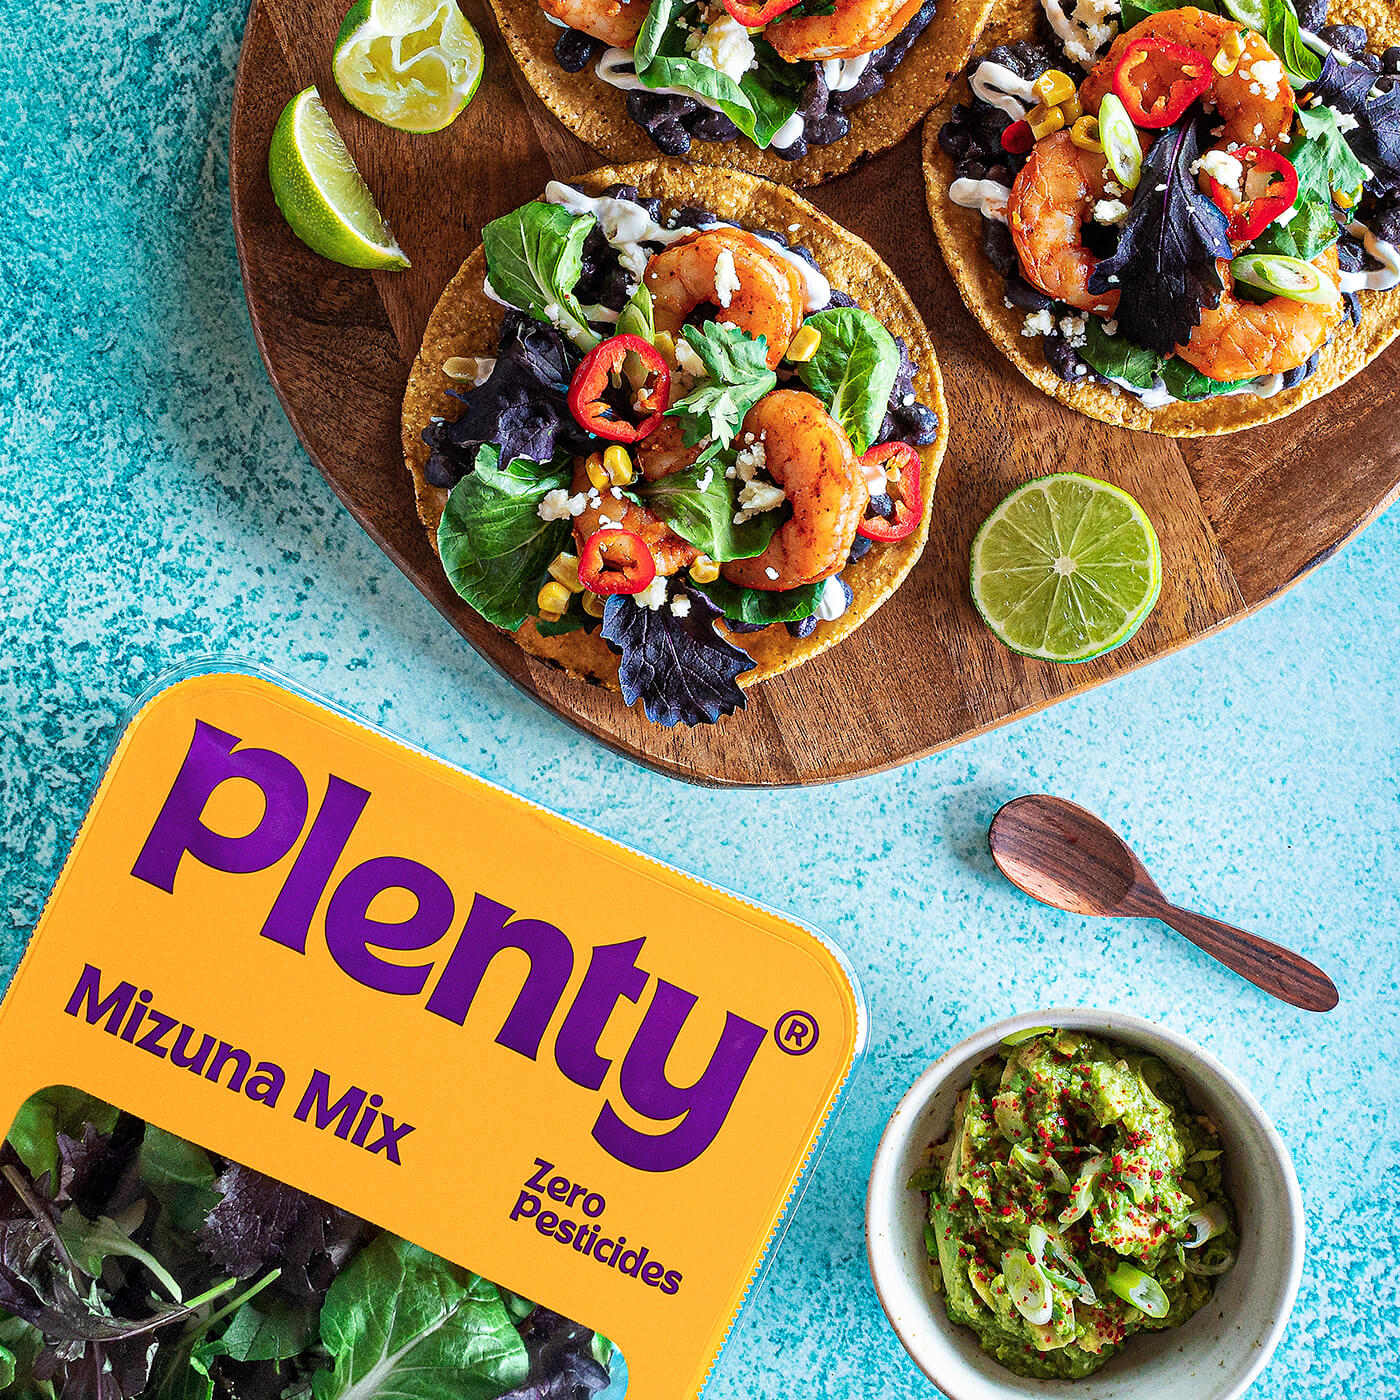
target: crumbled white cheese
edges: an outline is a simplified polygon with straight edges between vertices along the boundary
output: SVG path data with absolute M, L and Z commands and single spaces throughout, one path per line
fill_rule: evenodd
M 1088 317 L 1087 313 L 1075 314 L 1071 313 L 1061 318 L 1058 324 L 1061 335 L 1068 341 L 1071 346 L 1080 347 L 1086 343 L 1087 338 L 1086 329 Z
M 1104 225 L 1117 225 L 1123 223 L 1130 213 L 1129 206 L 1120 199 L 1104 199 L 1096 202 L 1093 209 L 1093 218 L 1095 222 Z
M 775 581 L 779 578 L 779 572 L 774 568 L 770 566 L 765 568 L 765 574 L 770 580 Z
M 775 484 L 761 481 L 748 481 L 741 488 L 738 499 L 739 510 L 734 515 L 734 524 L 742 524 L 755 515 L 777 508 L 786 500 L 785 490 Z
M 1103 327 L 1105 335 L 1112 337 L 1117 336 L 1119 332 L 1119 322 L 1113 318 L 1104 322 Z
M 1055 328 L 1055 319 L 1050 309 L 1046 308 L 1038 312 L 1027 314 L 1024 320 L 1024 326 L 1022 332 L 1023 337 L 1030 338 L 1052 334 Z
M 707 372 L 703 361 L 686 340 L 678 339 L 675 345 L 675 358 L 680 371 L 696 380 L 707 377 Z
M 708 466 L 702 477 L 697 480 L 696 485 L 696 489 L 702 493 L 708 490 L 714 479 L 714 473 L 713 466 Z
M 748 28 L 724 11 L 710 23 L 691 51 L 697 61 L 739 82 L 748 71 L 757 66 L 757 56 Z M 695 38 L 693 34 L 687 41 L 687 49 Z
M 1270 90 L 1270 96 L 1275 95 L 1278 88 L 1285 78 L 1282 62 L 1275 57 L 1267 60 L 1257 60 L 1250 69 L 1250 73 L 1255 82 Z
M 1087 68 L 1096 62 L 1101 51 L 1117 33 L 1117 20 L 1121 10 L 1120 0 L 1077 0 L 1072 13 L 1066 13 L 1065 0 L 1042 0 L 1046 16 L 1069 57 Z
M 680 618 L 688 616 L 691 610 L 691 601 L 688 597 L 681 595 L 672 600 L 670 604 L 670 611 L 673 616 Z
M 585 507 L 588 498 L 582 492 L 571 496 L 567 490 L 560 488 L 549 491 L 537 506 L 537 513 L 541 519 L 548 521 L 568 519 L 579 515 Z
M 1359 125 L 1358 117 L 1348 113 L 1338 112 L 1336 116 L 1336 123 L 1339 131 L 1344 133 L 1357 129 Z
M 736 457 L 734 465 L 734 477 L 746 483 L 751 482 L 758 470 L 764 467 L 766 462 L 766 447 L 762 441 L 756 441 L 740 450 Z
M 714 291 L 716 303 L 726 309 L 730 307 L 733 294 L 741 289 L 741 283 L 736 269 L 732 250 L 726 247 L 721 250 L 716 257 L 714 269 Z
M 667 578 L 659 573 L 647 587 L 632 596 L 635 604 L 640 607 L 655 611 L 665 604 L 667 595 Z
M 1226 151 L 1210 150 L 1196 164 L 1195 168 L 1205 173 L 1220 184 L 1238 193 L 1241 191 L 1244 174 L 1244 166 L 1237 158 Z

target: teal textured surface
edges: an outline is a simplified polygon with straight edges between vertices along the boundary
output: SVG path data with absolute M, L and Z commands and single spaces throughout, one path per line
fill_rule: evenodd
M 6 138 L 8 272 L 0 287 L 7 386 L 0 567 L 0 976 L 8 978 L 75 831 L 104 753 L 129 702 L 167 668 L 216 652 L 261 661 L 454 762 L 659 857 L 817 924 L 839 941 L 861 972 L 873 1013 L 870 1059 L 732 1356 L 711 1388 L 715 1397 L 926 1397 L 933 1393 L 886 1327 L 864 1265 L 864 1181 L 880 1128 L 904 1088 L 939 1052 L 994 1017 L 1063 1001 L 1116 1005 L 1169 1024 L 1208 1046 L 1250 1083 L 1294 1151 L 1311 1230 L 1302 1293 L 1285 1341 L 1255 1396 L 1400 1395 L 1400 1220 L 1400 856 L 1400 514 L 1391 514 L 1279 603 L 1221 635 L 1080 699 L 896 773 L 811 791 L 716 793 L 686 788 L 613 757 L 516 693 L 467 647 L 349 519 L 300 449 L 263 374 L 242 304 L 226 192 L 227 117 L 242 11 L 207 3 L 59 7 L 48 0 L 12 14 L 0 106 Z M 1003 800 L 1036 789 L 1062 794 L 1104 815 L 1133 842 L 1169 896 L 1296 947 L 1332 972 L 1344 996 L 1338 1012 L 1320 1019 L 1271 1002 L 1159 926 L 1088 922 L 1036 906 L 1001 880 L 986 851 L 985 828 Z M 18 71 L 42 53 L 44 83 Z

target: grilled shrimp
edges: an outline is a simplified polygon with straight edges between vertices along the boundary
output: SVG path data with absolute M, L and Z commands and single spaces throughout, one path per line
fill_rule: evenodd
M 762 34 L 782 58 L 789 61 L 847 59 L 871 52 L 889 43 L 913 20 L 923 0 L 835 0 L 834 13 L 784 16 L 766 27 Z
M 724 578 L 739 586 L 768 591 L 789 589 L 819 581 L 839 572 L 848 557 L 859 523 L 869 503 L 869 487 L 846 433 L 813 395 L 793 390 L 776 390 L 764 396 L 746 415 L 739 441 L 763 445 L 767 472 L 783 488 L 793 511 L 790 519 L 780 525 L 766 549 L 757 557 L 728 562 L 721 567 Z
M 1278 58 L 1261 36 L 1225 18 L 1189 7 L 1153 14 L 1119 36 L 1081 86 L 1080 97 L 1086 112 L 1096 113 L 1105 94 L 1113 89 L 1113 77 L 1129 45 L 1138 38 L 1161 39 L 1189 47 L 1213 64 L 1227 34 L 1243 34 L 1244 50 L 1233 72 L 1225 76 L 1212 68 L 1212 81 L 1204 99 L 1215 105 L 1224 130 L 1219 133 L 1223 141 L 1277 148 L 1288 139 L 1294 119 L 1295 97 Z
M 1187 345 L 1177 348 L 1177 354 L 1209 379 L 1225 383 L 1287 372 L 1305 364 L 1324 345 L 1345 314 L 1341 291 L 1327 304 L 1302 303 L 1280 296 L 1261 304 L 1237 299 L 1233 293 L 1233 281 L 1227 261 L 1217 262 L 1225 288 L 1218 308 L 1203 310 L 1201 321 Z M 1315 259 L 1312 264 L 1338 284 L 1339 260 L 1335 245 Z
M 1044 293 L 1077 309 L 1110 317 L 1117 308 L 1119 292 L 1095 296 L 1087 286 L 1099 260 L 1083 243 L 1082 226 L 1089 220 L 1096 202 L 1105 198 L 1109 173 L 1105 156 L 1078 147 L 1063 130 L 1038 141 L 1015 181 L 1007 206 L 1007 216 L 1024 277 Z
M 700 231 L 677 241 L 649 259 L 644 282 L 652 294 L 655 329 L 678 338 L 684 324 L 696 307 L 714 306 L 715 319 L 737 327 L 753 338 L 765 336 L 769 368 L 776 368 L 803 322 L 804 300 L 800 274 L 756 237 L 740 229 L 721 227 Z
M 592 534 L 609 526 L 617 526 L 638 536 L 649 548 L 654 558 L 658 575 L 669 575 L 688 567 L 702 552 L 674 532 L 648 508 L 628 499 L 619 489 L 615 497 L 609 489 L 601 492 L 597 504 L 589 503 L 573 522 L 575 539 L 580 550 Z M 690 461 L 675 460 L 669 463 L 654 459 L 652 472 L 647 471 L 646 457 L 642 457 L 643 474 L 654 480 L 684 468 Z M 590 493 L 591 486 L 586 469 L 586 457 L 575 458 L 572 485 L 572 492 Z M 660 437 L 665 430 L 663 425 L 652 437 Z M 683 452 L 695 453 L 699 450 L 679 448 Z M 680 448 L 678 428 L 675 443 Z
M 632 48 L 648 11 L 648 0 L 538 0 L 543 12 L 568 26 L 614 47 Z

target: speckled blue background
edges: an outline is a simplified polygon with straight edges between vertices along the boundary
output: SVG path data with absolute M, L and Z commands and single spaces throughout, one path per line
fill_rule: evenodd
M 1310 1242 L 1301 1296 L 1285 1341 L 1255 1396 L 1400 1396 L 1400 1078 L 1397 1073 L 1400 888 L 1400 513 L 1393 512 L 1278 604 L 1220 636 L 1079 700 L 894 774 L 808 792 L 714 794 L 681 786 L 613 758 L 516 694 L 469 650 L 345 515 L 296 442 L 264 377 L 245 315 L 230 230 L 226 181 L 227 116 L 242 10 L 208 1 L 42 4 L 8 14 L 0 111 L 7 196 L 3 306 L 4 469 L 0 492 L 0 975 L 8 977 L 57 871 L 118 720 L 133 697 L 171 665 L 216 652 L 260 660 L 475 772 L 687 868 L 829 929 L 861 969 L 875 1021 L 866 1068 L 734 1355 L 713 1387 L 715 1397 L 923 1397 L 933 1393 L 886 1328 L 865 1269 L 861 1220 L 865 1175 L 881 1126 L 905 1085 L 938 1053 L 991 1018 L 1060 1001 L 1111 1003 L 1163 1021 L 1203 1042 L 1248 1080 L 1292 1147 L 1307 1204 Z M 985 827 L 1003 800 L 1034 789 L 1067 795 L 1118 822 L 1172 895 L 1299 948 L 1335 972 L 1343 1007 L 1323 1020 L 1274 1004 L 1156 925 L 1095 924 L 1034 906 L 1000 879 L 986 854 Z

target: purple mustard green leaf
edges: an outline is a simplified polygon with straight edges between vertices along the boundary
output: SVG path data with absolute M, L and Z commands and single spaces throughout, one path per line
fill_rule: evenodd
M 1121 293 L 1116 317 L 1121 333 L 1131 343 L 1167 356 L 1187 341 L 1200 322 L 1202 308 L 1219 306 L 1223 285 L 1216 260 L 1231 258 L 1227 216 L 1199 190 L 1192 168 L 1199 156 L 1199 138 L 1195 121 L 1188 120 L 1158 136 L 1145 160 L 1139 186 L 1115 252 L 1100 261 L 1087 286 L 1094 295 Z
M 1360 62 L 1342 63 L 1334 52 L 1327 55 L 1320 75 L 1311 90 L 1324 106 L 1354 117 L 1357 127 L 1345 135 L 1346 144 L 1371 171 L 1390 177 L 1384 182 L 1390 187 L 1400 182 L 1400 84 L 1393 84 L 1389 90 L 1372 95 L 1376 89 L 1377 73 Z
M 498 1400 L 584 1400 L 607 1388 L 610 1381 L 609 1371 L 595 1356 L 595 1334 L 589 1329 L 543 1307 L 536 1307 L 519 1327 L 530 1359 L 530 1373 L 525 1383 L 501 1396 Z
M 757 665 L 748 654 L 717 634 L 714 624 L 721 616 L 720 609 L 698 590 L 679 583 L 671 600 L 654 609 L 638 606 L 630 595 L 615 595 L 607 600 L 601 636 L 620 654 L 619 681 L 627 705 L 641 701 L 648 720 L 666 727 L 712 722 L 745 706 L 745 698 L 736 678 Z M 679 615 L 672 606 L 682 599 L 689 604 Z

